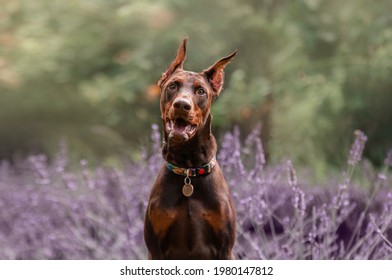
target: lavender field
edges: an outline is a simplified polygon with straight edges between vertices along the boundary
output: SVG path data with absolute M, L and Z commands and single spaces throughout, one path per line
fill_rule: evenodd
M 257 128 L 241 143 L 238 129 L 228 132 L 220 141 L 218 159 L 230 186 L 237 210 L 237 240 L 235 250 L 237 259 L 392 259 L 392 181 L 388 168 L 392 166 L 392 151 L 386 156 L 384 168 L 380 171 L 374 171 L 360 159 L 367 138 L 362 132 L 356 131 L 351 151 L 347 151 L 347 167 L 339 176 L 319 185 L 312 183 L 307 175 L 297 176 L 295 168 L 288 159 L 272 166 L 266 163 L 259 135 L 261 128 Z M 150 188 L 161 165 L 159 127 L 153 126 L 151 146 L 145 148 L 141 159 L 133 162 L 125 160 L 121 168 L 93 167 L 85 160 L 81 160 L 77 167 L 69 161 L 66 144 L 60 144 L 57 154 L 49 160 L 46 155 L 31 155 L 28 159 L 12 162 L 0 161 L 0 259 L 145 259 L 147 255 L 143 239 L 143 218 Z M 359 173 L 361 179 L 355 178 Z

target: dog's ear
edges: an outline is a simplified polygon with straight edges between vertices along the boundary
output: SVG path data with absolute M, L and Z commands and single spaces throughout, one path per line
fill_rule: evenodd
M 213 65 L 207 69 L 203 71 L 203 73 L 207 78 L 215 94 L 216 94 L 215 97 L 219 95 L 223 87 L 224 79 L 224 69 L 227 64 L 229 64 L 234 57 L 237 53 L 236 49 L 232 54 L 219 60 Z
M 161 78 L 158 82 L 158 86 L 160 86 L 178 69 L 183 69 L 183 65 L 186 58 L 186 45 L 189 37 L 185 37 L 181 43 L 178 48 L 176 57 L 167 70 L 163 73 Z

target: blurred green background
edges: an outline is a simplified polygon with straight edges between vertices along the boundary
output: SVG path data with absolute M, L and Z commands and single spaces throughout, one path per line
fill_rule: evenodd
M 239 53 L 233 63 L 226 68 L 225 90 L 213 107 L 215 132 L 219 135 L 238 124 L 244 136 L 259 122 L 263 123 L 262 139 L 271 162 L 288 157 L 298 164 L 311 165 L 319 170 L 345 163 L 355 128 L 363 130 L 370 138 L 364 154 L 376 166 L 381 164 L 387 151 L 392 145 L 392 2 L 388 0 L 367 1 L 363 0 L 232 0 L 218 1 L 148 0 L 144 1 L 118 0 L 0 0 L 0 160 L 38 152 L 54 153 L 61 138 L 68 143 L 70 151 L 77 157 L 91 158 L 102 161 L 121 155 L 137 156 L 140 146 L 149 141 L 152 123 L 160 124 L 159 95 L 156 82 L 174 57 L 178 44 L 184 36 L 189 36 L 187 69 L 200 71 L 237 48 Z

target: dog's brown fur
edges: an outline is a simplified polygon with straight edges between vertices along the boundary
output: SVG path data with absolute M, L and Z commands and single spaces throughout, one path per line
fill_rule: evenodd
M 184 177 L 171 171 L 163 164 L 152 189 L 145 217 L 145 224 L 144 235 L 150 259 L 234 259 L 233 246 L 235 241 L 236 215 L 227 184 L 218 164 L 213 167 L 211 173 L 201 176 L 190 178 L 195 192 L 189 197 L 185 197 L 182 192 Z M 175 59 L 158 82 L 161 92 L 160 107 L 164 130 L 164 141 L 162 152 L 164 159 L 171 164 L 185 168 L 192 168 L 202 166 L 210 162 L 217 152 L 216 140 L 211 132 L 211 123 L 212 117 L 210 111 L 212 103 L 222 90 L 223 84 L 224 68 L 232 59 L 236 55 L 236 51 L 227 57 L 220 59 L 211 67 L 199 73 L 184 70 L 183 66 L 186 56 L 186 49 L 187 37 L 180 45 Z

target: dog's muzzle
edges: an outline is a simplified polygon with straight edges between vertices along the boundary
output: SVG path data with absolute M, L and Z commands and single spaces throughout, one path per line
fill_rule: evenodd
M 187 141 L 195 135 L 198 125 L 192 122 L 193 118 L 191 113 L 193 108 L 193 104 L 190 100 L 183 98 L 178 98 L 173 102 L 172 107 L 170 111 L 169 116 L 165 121 L 165 128 L 170 140 L 177 143 L 183 142 Z

